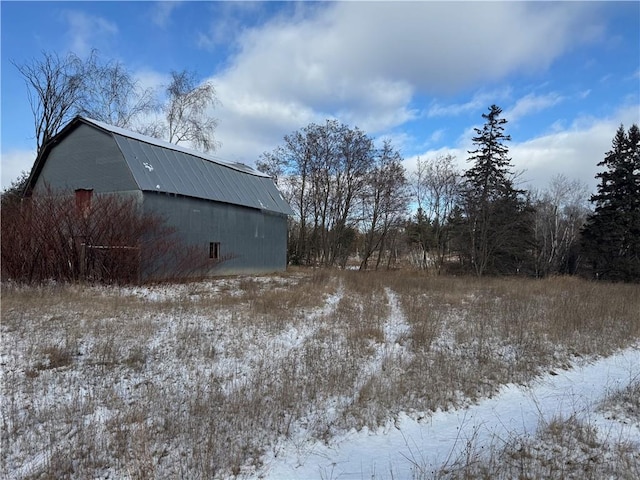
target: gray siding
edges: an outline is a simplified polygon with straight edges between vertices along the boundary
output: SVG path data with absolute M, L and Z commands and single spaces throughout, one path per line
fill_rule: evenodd
M 287 220 L 286 215 L 229 204 L 161 193 L 144 192 L 144 211 L 158 213 L 172 226 L 177 228 L 184 244 L 198 246 L 204 258 L 209 256 L 209 243 L 220 242 L 220 253 L 222 257 L 232 256 L 209 274 L 265 273 L 286 270 Z
M 68 190 L 72 191 L 80 188 L 93 189 L 95 193 L 132 191 L 138 189 L 130 170 L 112 136 L 87 125 L 80 124 L 52 149 L 37 180 L 35 188 L 36 192 L 43 190 L 45 184 L 56 190 Z

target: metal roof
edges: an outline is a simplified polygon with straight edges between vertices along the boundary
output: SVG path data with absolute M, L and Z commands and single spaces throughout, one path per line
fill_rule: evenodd
M 84 117 L 76 119 L 96 127 L 111 134 L 123 155 L 140 190 L 176 194 L 233 204 L 290 215 L 294 213 L 270 177 L 243 164 L 224 162 L 209 155 Z

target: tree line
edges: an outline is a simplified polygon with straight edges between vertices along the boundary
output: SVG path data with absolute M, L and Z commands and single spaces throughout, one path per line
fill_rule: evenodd
M 388 141 L 377 147 L 372 139 L 359 129 L 349 127 L 333 119 L 321 124 L 313 123 L 284 137 L 283 143 L 260 157 L 257 168 L 273 177 L 297 214 L 290 221 L 289 258 L 293 264 L 344 267 L 355 260 L 360 269 L 390 267 L 405 259 L 418 268 L 442 271 L 468 272 L 479 276 L 514 274 L 537 276 L 583 273 L 605 279 L 632 281 L 640 280 L 640 135 L 636 124 L 627 133 L 621 125 L 603 163 L 598 193 L 590 197 L 584 184 L 561 175 L 555 176 L 542 192 L 519 188 L 519 173 L 514 171 L 507 144 L 512 138 L 504 131 L 507 123 L 499 106 L 492 105 L 483 116 L 484 125 L 476 129 L 466 171 L 459 171 L 452 155 L 417 161 L 416 170 L 408 176 L 399 151 Z
M 345 267 L 355 261 L 359 269 L 389 268 L 405 260 L 417 268 L 441 271 L 471 272 L 479 276 L 490 274 L 522 274 L 540 276 L 580 272 L 611 280 L 639 280 L 640 272 L 640 134 L 635 124 L 627 132 L 621 124 L 614 138 L 612 149 L 600 164 L 598 192 L 590 197 L 584 184 L 556 175 L 547 188 L 541 191 L 519 189 L 518 172 L 514 172 L 507 143 L 511 140 L 500 108 L 493 104 L 483 116 L 484 125 L 474 129 L 473 148 L 468 154 L 469 169 L 461 172 L 451 154 L 417 161 L 416 170 L 409 175 L 404 168 L 402 156 L 389 140 L 377 145 L 364 131 L 333 120 L 311 124 L 284 137 L 282 144 L 260 156 L 256 166 L 273 177 L 297 215 L 290 219 L 288 254 L 292 264 Z M 198 83 L 194 73 L 173 71 L 162 93 L 142 86 L 119 61 L 103 61 L 95 50 L 87 58 L 43 52 L 42 58 L 15 65 L 26 81 L 38 152 L 74 116 L 81 115 L 175 143 L 186 142 L 201 150 L 212 151 L 218 144 L 214 134 L 218 122 L 207 113 L 217 102 L 215 87 L 209 82 Z M 19 195 L 28 176 L 24 174 L 3 193 L 3 207 L 10 197 Z
M 284 143 L 272 152 L 264 153 L 257 163 L 258 169 L 271 175 L 285 194 L 296 215 L 290 226 L 290 261 L 297 264 L 328 266 L 339 265 L 344 267 L 353 253 L 353 246 L 357 237 L 361 235 L 362 247 L 360 251 L 361 268 L 366 269 L 373 255 L 377 252 L 376 266 L 380 263 L 384 251 L 393 246 L 395 230 L 402 224 L 408 203 L 406 176 L 399 153 L 388 141 L 377 149 L 372 139 L 358 128 L 351 128 L 334 120 L 328 120 L 323 124 L 313 124 L 284 137 Z

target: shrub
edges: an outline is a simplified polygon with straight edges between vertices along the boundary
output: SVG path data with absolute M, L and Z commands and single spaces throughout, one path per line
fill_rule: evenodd
M 2 278 L 29 284 L 45 282 L 52 279 L 65 282 L 85 281 L 107 283 L 137 283 L 148 280 L 177 279 L 204 275 L 206 265 L 210 270 L 211 262 L 200 260 L 203 255 L 196 255 L 196 247 L 181 244 L 174 230 L 158 215 L 143 213 L 136 198 L 113 194 L 96 195 L 88 208 L 81 208 L 69 192 L 54 192 L 49 189 L 40 195 L 2 202 L 1 241 Z

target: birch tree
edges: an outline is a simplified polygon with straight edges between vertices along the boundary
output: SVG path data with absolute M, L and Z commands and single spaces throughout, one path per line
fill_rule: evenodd
M 552 273 L 575 273 L 578 266 L 578 250 L 581 228 L 584 223 L 589 212 L 588 203 L 589 194 L 587 185 L 576 180 L 571 180 L 564 175 L 560 174 L 552 178 L 548 187 L 538 195 L 534 203 L 535 209 L 535 218 L 536 256 L 535 267 L 537 276 L 545 276 Z

